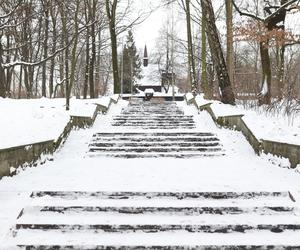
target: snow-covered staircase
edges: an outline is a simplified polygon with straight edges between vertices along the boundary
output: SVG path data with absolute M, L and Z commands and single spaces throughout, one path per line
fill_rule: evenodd
M 128 192 L 38 191 L 32 193 L 28 205 L 20 212 L 9 240 L 20 249 L 59 250 L 88 250 L 129 250 L 133 249 L 168 250 L 202 249 L 209 250 L 222 249 L 226 250 L 253 249 L 300 249 L 300 209 L 294 203 L 292 194 L 286 191 L 280 192 L 136 192 Z M 95 133 L 90 143 L 87 154 L 89 157 L 154 158 L 166 157 L 187 158 L 224 155 L 224 151 L 216 134 L 198 131 L 192 116 L 187 116 L 174 102 L 146 102 L 134 101 L 118 115 L 113 117 L 111 131 Z M 198 165 L 201 169 L 201 158 Z M 112 160 L 119 164 L 120 160 Z
M 192 116 L 185 115 L 183 110 L 178 107 L 175 102 L 161 101 L 151 101 L 133 100 L 130 105 L 122 110 L 120 115 L 115 116 L 113 120 L 112 126 L 119 126 L 131 128 L 154 129 L 190 129 L 195 128 L 195 123 Z
M 88 155 L 93 157 L 97 156 L 130 158 L 169 157 L 181 158 L 202 157 L 206 156 L 209 157 L 224 155 L 224 151 L 216 135 L 209 133 L 197 132 L 193 116 L 185 115 L 182 109 L 179 108 L 175 102 L 159 101 L 148 101 L 134 100 L 127 107 L 122 109 L 121 114 L 113 117 L 112 126 L 122 129 L 126 128 L 126 132 L 116 132 L 96 133 L 93 138 L 89 146 L 89 151 Z
M 210 156 L 210 157 L 223 155 L 224 154 L 218 138 L 214 135 L 210 133 L 177 132 L 177 133 L 170 132 L 158 133 L 160 132 L 146 133 L 125 132 L 123 133 L 101 133 L 95 134 L 92 141 L 89 146 L 89 156 L 104 156 L 128 158 L 145 158 L 154 157 L 152 158 L 167 157 L 184 158 L 197 157 Z
M 14 232 L 14 242 L 22 249 L 155 249 L 300 249 L 300 246 L 293 243 L 300 233 L 300 213 L 299 208 L 294 207 L 288 192 L 188 192 L 91 192 L 33 192 L 31 199 L 31 205 L 23 209 L 18 219 Z

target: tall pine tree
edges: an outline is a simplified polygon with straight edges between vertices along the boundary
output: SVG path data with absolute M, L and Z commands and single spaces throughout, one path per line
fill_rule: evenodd
M 123 49 L 123 93 L 129 93 L 134 92 L 134 87 L 133 87 L 137 80 L 142 78 L 141 71 L 141 60 L 137 51 L 132 31 L 130 30 L 129 29 L 128 34 L 126 39 L 126 43 Z

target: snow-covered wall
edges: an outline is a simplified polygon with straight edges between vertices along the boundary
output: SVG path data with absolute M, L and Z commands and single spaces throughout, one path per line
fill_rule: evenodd
M 253 130 L 249 124 L 244 118 L 243 110 L 237 108 L 230 105 L 226 105 L 219 102 L 214 101 L 210 101 L 204 100 L 202 96 L 197 96 L 193 102 L 188 103 L 193 103 L 199 110 L 206 110 L 211 116 L 214 121 L 220 126 L 231 128 L 242 132 L 256 153 L 259 154 L 263 153 L 270 154 L 289 159 L 290 163 L 293 168 L 300 164 L 300 145 L 287 142 L 287 143 L 281 141 L 271 140 L 267 140 L 260 137 L 261 133 L 256 133 L 255 129 Z
M 56 100 L 43 98 L 39 100 L 23 100 L 19 101 L 8 99 L 4 99 L 0 100 L 0 108 L 4 108 L 8 111 L 7 126 L 3 123 L 3 128 L 0 134 L 0 177 L 12 175 L 16 173 L 16 169 L 20 166 L 31 166 L 44 155 L 51 155 L 66 139 L 73 127 L 77 127 L 84 128 L 92 125 L 96 118 L 98 113 L 102 113 L 107 111 L 112 103 L 116 103 L 119 97 L 115 95 L 111 97 L 104 97 L 99 99 L 87 100 L 73 100 L 71 110 L 67 112 L 60 107 L 61 99 Z M 10 122 L 19 126 L 8 126 Z M 23 114 L 16 111 L 19 109 L 23 110 Z M 23 117 L 26 117 L 25 123 L 22 123 Z M 54 126 L 50 130 L 46 129 L 50 126 Z M 28 114 L 34 114 L 32 117 Z M 47 113 L 49 111 L 52 116 Z M 46 156 L 43 160 L 47 160 Z

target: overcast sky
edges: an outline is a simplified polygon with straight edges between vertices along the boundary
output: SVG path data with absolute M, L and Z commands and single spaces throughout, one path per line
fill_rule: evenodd
M 135 26 L 133 30 L 136 44 L 138 50 L 143 49 L 146 43 L 150 54 L 155 46 L 155 42 L 159 36 L 159 31 L 162 27 L 168 18 L 171 19 L 171 7 L 168 8 L 164 7 L 156 8 L 161 5 L 161 0 L 133 0 L 136 11 L 135 13 L 143 12 L 147 12 L 151 10 L 154 10 L 150 16 L 142 23 L 136 26 Z M 298 32 L 295 33 L 300 33 L 300 15 L 298 11 L 297 14 L 291 14 L 287 16 L 286 25 L 287 28 Z M 183 20 L 176 23 L 176 30 L 179 31 L 181 38 L 185 39 L 186 35 L 186 31 L 185 24 Z M 175 3 L 173 12 L 175 19 L 183 19 L 182 15 L 180 16 L 178 8 L 175 7 Z M 225 24 L 224 21 L 217 24 L 221 30 L 225 29 L 224 26 Z M 220 2 L 214 2 L 214 5 L 219 5 Z M 213 6 L 217 9 L 220 6 Z M 135 18 L 136 16 L 139 14 L 135 14 Z

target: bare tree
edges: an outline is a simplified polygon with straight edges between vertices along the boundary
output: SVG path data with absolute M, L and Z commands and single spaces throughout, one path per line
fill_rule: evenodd
M 111 40 L 112 63 L 113 70 L 114 88 L 114 93 L 120 93 L 120 84 L 118 59 L 117 44 L 117 40 L 116 19 L 116 13 L 119 0 L 106 0 L 106 11 L 109 23 L 109 28 Z
M 232 90 L 231 84 L 226 65 L 222 50 L 220 41 L 215 21 L 215 16 L 211 0 L 201 0 L 202 10 L 203 13 L 206 18 L 206 32 L 210 48 L 212 58 L 217 74 L 218 78 L 221 97 L 221 101 L 224 103 L 235 104 L 235 99 L 234 94 Z
M 227 32 L 226 39 L 227 43 L 226 50 L 226 61 L 228 69 L 229 77 L 231 81 L 233 87 L 234 89 L 234 58 L 233 39 L 233 6 L 232 1 L 225 0 L 226 12 L 226 24 Z
M 251 31 L 250 32 L 252 37 L 256 38 L 258 37 L 254 35 L 254 31 L 258 29 L 261 31 L 259 41 L 260 47 L 261 62 L 262 70 L 262 77 L 261 90 L 259 96 L 259 104 L 271 104 L 271 93 L 272 79 L 271 62 L 269 50 L 271 38 L 275 36 L 273 31 L 282 30 L 284 31 L 284 22 L 288 11 L 294 9 L 298 7 L 298 0 L 280 0 L 280 4 L 278 6 L 276 3 L 272 4 L 268 1 L 266 1 L 264 6 L 262 7 L 265 17 L 260 16 L 246 11 L 242 11 L 233 0 L 232 1 L 235 8 L 240 15 L 250 17 L 258 22 L 258 26 Z M 284 46 L 283 46 L 280 53 L 281 62 L 284 63 Z M 281 70 L 282 70 L 280 78 L 283 79 L 283 65 L 280 66 Z M 279 32 L 279 36 L 282 40 L 282 32 Z M 283 23 L 283 25 L 280 24 Z

